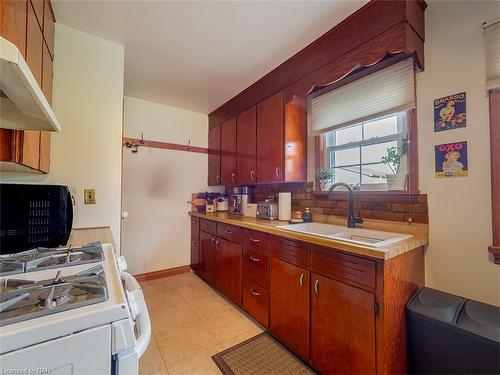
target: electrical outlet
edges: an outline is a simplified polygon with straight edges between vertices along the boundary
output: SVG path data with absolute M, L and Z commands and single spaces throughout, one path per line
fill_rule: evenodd
M 84 204 L 96 204 L 96 194 L 95 189 L 84 189 Z

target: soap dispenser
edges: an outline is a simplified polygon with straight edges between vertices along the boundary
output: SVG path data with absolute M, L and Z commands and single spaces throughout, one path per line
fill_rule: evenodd
M 311 210 L 307 207 L 303 213 L 302 218 L 304 222 L 311 222 L 313 221 L 312 214 L 310 211 Z

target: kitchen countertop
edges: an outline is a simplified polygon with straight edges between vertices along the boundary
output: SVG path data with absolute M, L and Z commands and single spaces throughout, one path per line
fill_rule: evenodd
M 102 227 L 80 228 L 73 228 L 68 241 L 67 245 L 70 245 L 74 247 L 84 245 L 91 242 L 100 241 L 104 244 L 105 243 L 111 243 L 116 251 L 116 245 L 109 225 L 108 227 Z
M 408 224 L 394 223 L 385 222 L 381 224 L 374 221 L 366 223 L 362 227 L 368 229 L 386 230 L 387 231 L 403 233 L 411 233 L 412 237 L 387 246 L 382 248 L 374 248 L 306 234 L 293 232 L 277 228 L 276 225 L 282 225 L 288 222 L 273 220 L 267 220 L 250 217 L 233 215 L 226 212 L 207 213 L 195 212 L 189 212 L 191 216 L 214 221 L 233 225 L 245 228 L 268 233 L 325 247 L 332 248 L 354 254 L 385 260 L 395 257 L 404 253 L 428 244 L 428 238 L 426 230 L 418 229 L 418 226 L 408 230 L 402 231 L 403 225 L 408 226 Z M 334 224 L 339 224 L 338 219 Z M 346 225 L 344 219 L 342 225 Z

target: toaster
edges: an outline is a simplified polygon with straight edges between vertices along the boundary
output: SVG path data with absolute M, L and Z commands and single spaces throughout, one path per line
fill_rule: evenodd
M 273 200 L 275 199 L 269 199 L 269 198 L 264 201 L 257 204 L 256 215 L 257 218 L 272 220 L 274 220 L 278 218 L 278 207 L 277 202 Z

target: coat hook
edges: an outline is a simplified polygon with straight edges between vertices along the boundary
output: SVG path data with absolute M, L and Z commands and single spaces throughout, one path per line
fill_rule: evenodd
M 133 153 L 137 153 L 138 151 L 138 145 L 134 142 L 126 142 L 124 145 L 128 148 L 130 148 L 132 152 Z

